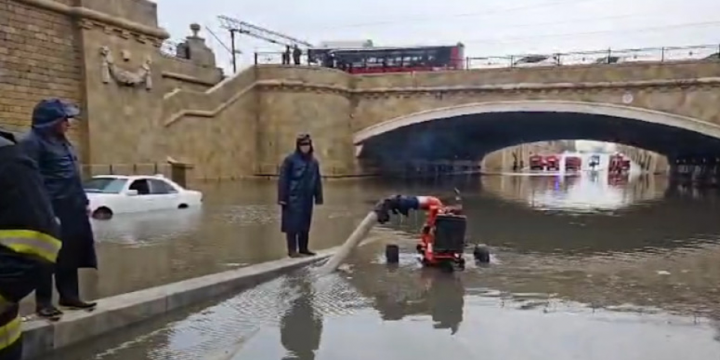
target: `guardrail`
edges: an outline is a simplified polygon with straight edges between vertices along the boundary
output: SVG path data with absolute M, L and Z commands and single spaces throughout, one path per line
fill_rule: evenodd
M 534 54 L 480 57 L 470 57 L 466 59 L 466 69 L 485 68 L 531 67 L 538 67 L 601 64 L 612 64 L 646 62 L 665 62 L 701 60 L 720 59 L 720 44 L 718 45 L 704 45 L 677 47 L 645 48 L 631 49 L 613 49 L 545 54 Z
M 597 64 L 611 64 L 650 62 L 660 62 L 720 60 L 720 44 L 716 45 L 703 45 L 653 48 L 623 49 L 607 49 L 601 50 L 543 54 L 529 54 L 481 57 L 467 57 L 464 61 L 464 69 L 483 69 L 521 67 L 550 67 Z M 256 52 L 254 58 L 255 65 L 264 64 L 282 64 L 282 52 Z M 300 59 L 300 65 L 320 66 L 321 65 L 309 62 L 306 53 Z M 294 64 L 292 57 L 289 64 Z

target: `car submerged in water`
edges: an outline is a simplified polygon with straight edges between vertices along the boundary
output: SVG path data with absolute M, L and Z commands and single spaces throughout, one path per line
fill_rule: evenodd
M 176 209 L 180 209 L 202 205 L 202 192 L 186 189 L 162 175 L 139 176 L 102 175 L 96 176 L 85 182 L 83 186 L 89 200 L 89 205 L 92 217 L 96 219 L 111 219 L 115 214 Z

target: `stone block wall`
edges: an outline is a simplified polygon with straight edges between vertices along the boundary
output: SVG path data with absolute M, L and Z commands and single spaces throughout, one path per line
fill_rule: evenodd
M 39 100 L 49 97 L 61 97 L 82 105 L 83 100 L 81 56 L 81 49 L 77 30 L 72 19 L 68 15 L 36 7 L 24 2 L 8 0 L 0 0 L 0 126 L 15 131 L 24 131 L 28 128 L 33 107 Z M 72 132 L 71 137 L 79 146 L 81 154 L 84 153 L 82 141 L 88 130 L 81 125 Z
M 76 123 L 69 137 L 78 149 L 85 169 L 154 167 L 156 163 L 164 164 L 167 157 L 167 133 L 161 117 L 164 96 L 178 89 L 188 89 L 202 92 L 212 88 L 223 79 L 222 71 L 214 66 L 214 55 L 198 34 L 199 26 L 191 26 L 192 33 L 182 44 L 192 43 L 192 56 L 180 57 L 160 53 L 160 46 L 170 36 L 157 26 L 157 4 L 145 0 L 0 0 L 0 127 L 23 133 L 30 128 L 32 109 L 40 99 L 58 97 L 77 103 L 83 110 L 82 121 Z M 149 82 L 141 81 L 131 86 L 120 84 L 116 75 L 144 80 L 141 76 L 145 65 L 150 71 Z M 114 64 L 109 64 L 107 54 L 112 58 Z

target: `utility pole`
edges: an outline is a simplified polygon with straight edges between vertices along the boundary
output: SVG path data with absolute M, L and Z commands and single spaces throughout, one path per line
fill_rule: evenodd
M 217 16 L 221 23 L 221 27 L 229 31 L 231 40 L 231 47 L 233 67 L 233 71 L 237 72 L 236 54 L 241 52 L 236 50 L 236 44 L 235 40 L 237 34 L 249 36 L 269 43 L 291 47 L 308 48 L 313 48 L 313 45 L 305 41 L 268 29 L 243 21 L 226 16 Z

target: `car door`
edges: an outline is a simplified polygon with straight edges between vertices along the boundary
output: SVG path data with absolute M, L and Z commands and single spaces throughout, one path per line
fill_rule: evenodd
M 149 179 L 148 181 L 150 185 L 150 190 L 153 203 L 153 207 L 155 210 L 174 209 L 178 207 L 179 203 L 179 193 L 170 185 L 165 181 L 161 179 Z
M 132 181 L 127 190 L 133 190 L 137 191 L 137 195 L 123 195 L 126 197 L 123 201 L 128 212 L 139 212 L 153 210 L 155 206 L 153 200 L 150 190 L 148 179 L 140 178 Z

